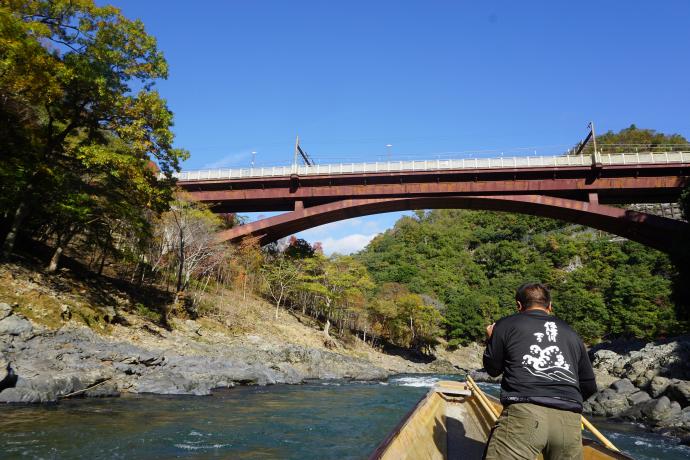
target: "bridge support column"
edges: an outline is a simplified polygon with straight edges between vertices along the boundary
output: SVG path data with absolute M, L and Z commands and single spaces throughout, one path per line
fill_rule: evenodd
M 598 194 L 597 192 L 593 192 L 588 194 L 588 200 L 590 204 L 597 205 L 599 204 Z
M 295 201 L 294 206 L 294 211 L 299 211 L 304 209 L 304 206 L 303 201 L 297 200 L 299 201 Z

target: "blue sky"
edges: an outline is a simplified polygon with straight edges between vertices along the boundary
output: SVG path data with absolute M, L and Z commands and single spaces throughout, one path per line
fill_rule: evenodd
M 257 165 L 289 165 L 297 133 L 305 149 L 320 163 L 385 159 L 389 148 L 393 157 L 431 158 L 466 155 L 479 151 L 550 154 L 564 150 L 585 135 L 587 122 L 594 119 L 599 131 L 616 130 L 634 124 L 690 137 L 690 4 L 687 0 L 578 2 L 516 1 L 199 1 L 112 0 L 128 17 L 142 19 L 170 63 L 170 78 L 157 86 L 175 114 L 176 144 L 192 152 L 184 168 L 247 167 L 255 150 Z M 400 214 L 388 214 L 335 223 L 299 234 L 312 241 L 323 241 L 327 252 L 358 250 L 377 233 L 391 226 Z

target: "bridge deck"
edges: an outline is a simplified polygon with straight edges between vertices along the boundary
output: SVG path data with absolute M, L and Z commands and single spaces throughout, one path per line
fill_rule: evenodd
M 182 182 L 255 178 L 288 177 L 294 174 L 301 176 L 336 175 L 399 172 L 415 172 L 483 169 L 512 169 L 519 168 L 585 166 L 592 165 L 592 155 L 562 155 L 558 156 L 531 156 L 488 158 L 404 161 L 326 164 L 308 166 L 297 165 L 253 168 L 219 168 L 179 172 L 174 175 Z M 654 165 L 676 163 L 690 163 L 690 152 L 673 151 L 671 152 L 635 152 L 597 155 L 597 163 L 604 165 Z

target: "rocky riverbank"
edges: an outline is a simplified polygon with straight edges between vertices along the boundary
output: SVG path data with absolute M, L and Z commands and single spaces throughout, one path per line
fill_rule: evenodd
M 586 401 L 584 407 L 585 413 L 597 416 L 611 417 L 627 421 L 643 423 L 657 431 L 682 437 L 687 444 L 690 440 L 690 335 L 646 344 L 639 342 L 622 341 L 600 345 L 589 351 L 601 390 Z
M 682 336 L 676 338 L 650 343 L 623 340 L 599 345 L 590 350 L 590 356 L 595 372 L 599 391 L 584 403 L 584 414 L 643 424 L 655 431 L 680 437 L 686 444 L 690 444 L 690 336 Z M 500 377 L 491 377 L 480 368 L 482 347 L 476 346 L 469 357 L 464 357 L 463 362 L 473 363 L 475 367 L 468 370 L 474 379 L 481 382 L 500 383 Z M 470 348 L 465 348 L 462 353 L 466 354 Z
M 0 368 L 0 403 L 30 403 L 53 402 L 65 397 L 82 396 L 93 397 L 116 396 L 123 392 L 142 393 L 207 395 L 215 388 L 226 388 L 241 384 L 263 385 L 281 383 L 297 384 L 309 379 L 343 379 L 366 380 L 382 379 L 392 374 L 406 372 L 447 372 L 455 370 L 446 361 L 437 360 L 428 364 L 408 362 L 400 358 L 380 354 L 364 346 L 334 352 L 318 345 L 320 332 L 303 327 L 301 343 L 292 343 L 284 338 L 247 334 L 239 336 L 227 335 L 220 327 L 216 330 L 208 323 L 179 320 L 172 331 L 129 317 L 129 327 L 113 325 L 110 335 L 104 336 L 78 323 L 68 322 L 56 331 L 35 324 L 19 314 L 7 303 L 0 303 Z

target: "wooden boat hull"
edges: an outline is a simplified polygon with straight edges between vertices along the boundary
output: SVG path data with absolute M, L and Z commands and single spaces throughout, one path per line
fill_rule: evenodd
M 443 381 L 429 391 L 384 440 L 370 456 L 370 460 L 394 460 L 481 459 L 491 430 L 494 424 L 494 416 L 478 396 L 471 391 L 468 385 L 462 382 Z M 629 459 L 629 457 L 609 449 L 593 441 L 583 440 L 584 460 L 615 459 Z M 496 407 L 499 413 L 503 408 L 496 399 L 488 397 L 488 402 Z

